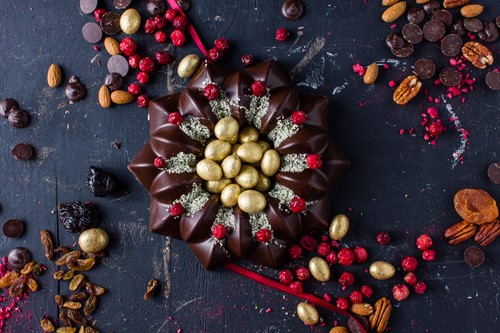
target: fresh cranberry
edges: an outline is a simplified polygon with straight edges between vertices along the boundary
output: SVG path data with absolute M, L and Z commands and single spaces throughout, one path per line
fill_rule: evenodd
M 138 68 L 139 68 L 139 63 L 141 59 L 141 57 L 139 55 L 135 54 L 128 56 L 128 62 L 130 67 L 135 69 Z
M 278 276 L 279 280 L 282 284 L 289 285 L 293 282 L 293 278 L 294 278 L 293 274 L 290 270 L 286 269 L 288 270 L 283 270 L 279 272 Z
M 151 58 L 147 57 L 143 57 L 139 63 L 139 69 L 144 72 L 151 72 L 155 69 L 155 65 L 154 61 Z
M 310 154 L 306 157 L 306 161 L 310 169 L 314 170 L 317 169 L 321 168 L 322 164 L 322 161 L 319 154 Z
M 252 55 L 248 54 L 241 56 L 241 61 L 244 66 L 248 66 L 252 65 L 254 58 Z
M 265 243 L 270 241 L 272 236 L 272 231 L 266 228 L 264 228 L 256 232 L 255 237 L 257 241 Z
M 417 282 L 417 278 L 415 274 L 413 272 L 409 272 L 404 276 L 404 280 L 407 284 L 412 285 L 413 285 Z
M 342 248 L 338 253 L 338 258 L 339 264 L 341 264 L 343 266 L 351 266 L 355 259 L 355 255 L 353 250 L 349 248 Z
M 426 130 L 431 137 L 437 137 L 444 132 L 445 128 L 440 122 L 436 121 L 434 121 L 425 127 Z
M 218 99 L 220 94 L 220 89 L 218 85 L 217 84 L 209 83 L 211 84 L 207 84 L 203 90 L 203 95 L 210 101 Z
M 291 117 L 292 121 L 295 125 L 299 126 L 304 123 L 307 117 L 307 116 L 304 111 L 300 111 L 300 110 L 298 111 L 294 111 Z
M 215 225 L 214 224 L 212 231 L 212 233 L 213 237 L 219 240 L 223 239 L 227 234 L 227 230 L 225 226 L 223 224 L 219 223 Z
M 299 280 L 304 281 L 309 279 L 311 275 L 311 274 L 308 268 L 304 267 L 300 267 L 295 270 L 295 274 Z
M 141 83 L 141 84 L 145 84 L 149 82 L 150 78 L 150 75 L 148 73 L 144 72 L 138 72 L 136 76 L 137 81 Z
M 178 126 L 182 123 L 183 119 L 181 114 L 178 112 L 173 112 L 169 114 L 168 118 L 168 122 L 173 125 Z
M 303 287 L 302 282 L 298 281 L 293 281 L 289 286 L 292 292 L 296 294 L 299 294 L 303 292 Z
M 423 260 L 428 261 L 434 261 L 435 259 L 435 251 L 431 249 L 429 249 L 424 251 L 423 250 L 422 256 Z
M 154 22 L 157 29 L 158 30 L 162 30 L 166 28 L 167 24 L 167 21 L 164 16 L 158 15 L 154 17 Z
M 414 292 L 418 294 L 422 294 L 426 291 L 427 287 L 425 283 L 423 281 L 419 281 L 413 286 L 414 290 Z
M 133 83 L 129 85 L 127 90 L 128 90 L 129 93 L 135 96 L 139 95 L 140 94 L 142 90 L 140 85 L 136 83 Z
M 156 32 L 157 30 L 157 26 L 156 26 L 154 18 L 147 18 L 144 24 L 144 32 L 147 34 L 152 34 Z
M 360 290 L 361 290 L 361 292 L 366 298 L 370 298 L 372 296 L 373 292 L 373 288 L 367 285 L 363 285 Z
M 363 302 L 363 295 L 360 291 L 356 290 L 354 291 L 352 291 L 349 297 L 351 302 L 354 303 L 359 303 Z
M 176 29 L 183 30 L 187 27 L 188 23 L 188 21 L 186 17 L 185 16 L 181 16 L 179 15 L 174 18 L 171 23 L 172 23 L 172 26 Z
M 170 37 L 170 38 L 175 46 L 180 47 L 184 44 L 185 40 L 185 36 L 182 30 L 175 30 L 171 32 Z
M 294 197 L 290 203 L 289 207 L 292 212 L 297 213 L 303 212 L 306 208 L 306 204 L 305 200 L 299 197 Z
M 297 260 L 301 258 L 302 254 L 302 249 L 299 245 L 295 244 L 292 244 L 288 250 L 288 254 L 291 260 Z
M 337 299 L 336 304 L 338 308 L 345 311 L 349 310 L 350 306 L 350 301 L 346 298 L 341 297 Z
M 137 44 L 132 38 L 128 37 L 127 37 L 120 42 L 119 47 L 122 52 L 127 56 L 130 56 L 134 54 L 137 48 Z
M 317 244 L 317 242 L 315 238 L 309 235 L 303 235 L 300 240 L 300 243 L 303 248 L 308 251 L 312 251 L 316 248 Z
M 154 35 L 154 37 L 155 41 L 161 44 L 161 43 L 165 43 L 167 40 L 167 36 L 165 32 L 163 31 L 157 31 Z
M 105 9 L 99 8 L 94 10 L 94 17 L 96 22 L 100 22 L 102 18 L 102 16 L 108 11 Z
M 334 264 L 338 262 L 337 252 L 336 254 L 336 252 L 332 250 L 326 256 L 326 261 L 330 264 Z
M 425 234 L 421 234 L 416 240 L 416 245 L 419 250 L 423 251 L 429 249 L 432 245 L 433 244 L 432 239 L 429 235 Z
M 343 288 L 344 289 L 351 286 L 355 283 L 355 278 L 352 272 L 344 272 L 340 275 L 339 279 L 339 283 Z
M 211 48 L 208 52 L 208 60 L 211 62 L 219 62 L 223 57 L 223 52 L 218 49 L 214 47 L 215 48 Z
M 325 256 L 329 254 L 331 250 L 331 247 L 329 243 L 325 242 L 320 242 L 317 248 L 318 255 Z
M 154 57 L 157 63 L 161 65 L 164 65 L 169 63 L 170 61 L 170 55 L 165 51 L 157 51 L 154 55 Z
M 376 241 L 377 239 L 378 244 L 382 245 L 386 245 L 390 243 L 391 239 L 391 238 L 388 232 L 384 231 L 379 231 L 376 236 Z
M 362 263 L 366 262 L 368 258 L 368 254 L 366 249 L 365 248 L 360 246 L 356 246 L 354 249 L 355 258 L 355 262 L 358 263 Z
M 405 299 L 409 296 L 410 292 L 407 286 L 403 284 L 398 284 L 394 286 L 392 292 L 393 292 L 393 296 L 397 301 L 401 301 Z
M 166 166 L 166 162 L 164 158 L 160 156 L 157 156 L 154 160 L 154 166 L 159 169 L 165 168 Z
M 252 84 L 251 89 L 253 94 L 258 97 L 261 97 L 265 95 L 267 91 L 267 88 L 264 82 L 259 80 L 257 81 L 256 81 Z
M 418 264 L 418 262 L 416 258 L 412 256 L 407 256 L 403 258 L 401 262 L 401 265 L 404 271 L 411 272 L 415 270 Z
M 172 22 L 174 18 L 178 16 L 179 15 L 177 11 L 173 9 L 168 9 L 165 13 L 164 17 L 168 22 Z
M 219 50 L 223 52 L 229 50 L 230 46 L 229 42 L 227 39 L 223 38 L 219 38 L 214 41 L 214 43 L 215 47 Z
M 137 103 L 138 107 L 143 108 L 144 108 L 148 107 L 149 101 L 149 97 L 145 94 L 143 94 L 137 97 Z
M 282 27 L 277 29 L 275 35 L 275 39 L 281 42 L 285 41 L 289 36 L 289 32 L 284 28 Z
M 184 208 L 180 202 L 177 202 L 170 206 L 170 215 L 174 217 L 180 216 L 184 212 Z

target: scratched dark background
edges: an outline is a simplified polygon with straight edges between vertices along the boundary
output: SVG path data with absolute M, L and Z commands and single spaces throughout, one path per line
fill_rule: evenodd
M 500 200 L 500 188 L 487 180 L 486 169 L 489 164 L 500 160 L 498 92 L 490 91 L 483 82 L 486 72 L 467 67 L 466 71 L 478 79 L 474 92 L 466 94 L 466 104 L 455 98 L 449 103 L 470 135 L 463 162 L 452 169 L 452 153 L 460 144 L 459 136 L 447 119 L 448 115 L 443 102 L 437 107 L 448 129 L 435 146 L 428 145 L 422 138 L 420 111 L 431 105 L 422 93 L 405 108 L 391 103 L 392 89 L 387 86 L 390 79 L 398 81 L 410 73 L 413 62 L 423 55 L 435 56 L 439 68 L 447 63 L 435 44 L 423 43 L 411 58 L 397 62 L 384 44 L 385 36 L 391 31 L 390 24 L 382 24 L 380 1 L 304 1 L 307 8 L 304 18 L 290 23 L 280 15 L 281 0 L 241 1 L 194 1 L 188 14 L 206 42 L 223 35 L 233 43 L 228 62 L 235 69 L 241 68 L 238 58 L 249 52 L 259 59 L 276 58 L 284 69 L 292 73 L 296 83 L 304 89 L 331 97 L 331 135 L 352 159 L 352 167 L 333 192 L 332 213 L 347 213 L 353 223 L 346 245 L 362 245 L 368 248 L 371 260 L 381 259 L 397 263 L 406 254 L 420 255 L 413 244 L 417 235 L 426 231 L 434 237 L 437 260 L 431 263 L 421 263 L 416 273 L 430 288 L 424 295 L 415 295 L 396 305 L 390 323 L 393 332 L 465 332 L 492 333 L 500 324 L 500 241 L 485 249 L 487 262 L 479 268 L 471 269 L 462 261 L 462 252 L 472 241 L 456 247 L 447 246 L 442 237 L 443 229 L 460 220 L 451 203 L 454 192 L 463 187 L 480 187 Z M 78 1 L 2 1 L 0 5 L 0 98 L 13 97 L 32 115 L 32 123 L 27 129 L 13 129 L 2 119 L 0 126 L 0 221 L 15 216 L 26 221 L 27 231 L 21 239 L 0 238 L 0 254 L 5 255 L 13 246 L 26 246 L 32 250 L 36 261 L 45 262 L 39 243 L 39 229 L 49 229 L 62 245 L 72 245 L 77 237 L 62 230 L 53 211 L 59 201 L 90 200 L 96 202 L 101 213 L 101 225 L 112 234 L 111 254 L 87 276 L 108 289 L 98 308 L 95 327 L 102 332 L 185 332 L 310 332 L 294 314 L 298 300 L 225 271 L 205 272 L 183 243 L 148 233 L 148 195 L 126 170 L 127 164 L 148 138 L 147 112 L 132 105 L 103 110 L 97 104 L 97 92 L 106 73 L 107 52 L 97 51 L 81 37 L 81 26 L 94 18 L 80 13 Z M 42 290 L 30 295 L 8 322 L 4 332 L 39 332 L 38 322 L 42 315 L 58 316 L 52 295 L 68 290 L 66 284 L 59 285 L 50 277 L 55 267 L 49 262 L 47 273 L 41 278 Z M 88 87 L 89 95 L 82 103 L 58 107 L 65 99 L 62 88 L 49 89 L 46 84 L 46 70 L 53 61 L 61 64 L 66 78 L 76 74 Z M 111 197 L 95 199 L 83 184 L 89 165 L 102 167 L 118 174 L 124 189 Z M 148 94 L 156 97 L 181 90 L 188 82 L 177 77 L 174 65 L 162 68 L 147 87 Z M 374 86 L 366 86 L 350 67 L 358 61 L 365 65 L 377 61 L 390 63 Z M 402 272 L 388 282 L 376 282 L 360 267 L 353 267 L 359 282 L 364 281 L 374 287 L 376 296 L 387 295 L 394 284 L 402 282 Z M 37 158 L 28 162 L 15 161 L 10 154 L 11 146 L 23 141 L 35 145 Z M 327 292 L 335 296 L 345 295 L 334 281 L 323 284 L 308 281 L 304 287 L 320 296 Z M 143 302 L 144 285 L 153 276 L 161 281 L 163 291 L 151 301 Z M 140 54 L 161 49 L 152 36 L 134 35 L 141 43 Z M 345 319 L 320 310 L 326 326 L 315 326 L 313 332 L 328 332 L 336 319 L 345 324 Z M 492 20 L 500 13 L 500 4 L 495 0 L 484 0 L 486 10 L 481 18 Z M 389 230 L 394 239 L 390 246 L 380 247 L 373 238 L 378 230 Z M 281 26 L 289 28 L 293 35 L 285 44 L 274 41 L 274 30 Z M 176 58 L 198 51 L 190 40 L 184 48 L 170 49 Z M 432 96 L 438 97 L 445 91 L 426 80 L 425 85 Z M 407 129 L 416 128 L 416 136 L 398 134 L 401 128 Z M 277 272 L 249 265 L 269 276 L 276 277 Z M 145 1 L 134 1 L 140 12 L 145 12 Z M 500 56 L 497 42 L 489 45 L 496 57 Z M 121 150 L 112 147 L 115 140 L 122 142 Z M 405 20 L 399 19 L 396 29 L 401 29 Z M 334 268 L 333 277 L 338 279 L 339 269 Z

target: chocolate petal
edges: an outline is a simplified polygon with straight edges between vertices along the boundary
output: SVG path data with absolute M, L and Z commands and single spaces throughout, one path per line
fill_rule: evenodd
M 160 171 L 154 166 L 153 161 L 156 156 L 152 149 L 150 141 L 148 141 L 144 147 L 140 150 L 128 166 L 129 171 L 133 174 L 137 181 L 149 191 L 152 183 Z M 154 172 L 156 168 L 157 172 Z
M 193 139 L 186 134 L 178 127 L 174 125 L 169 124 L 154 132 L 150 141 L 153 149 L 156 154 L 167 158 L 171 157 L 172 155 L 182 151 L 186 153 L 192 153 L 197 155 L 202 153 L 204 149 L 203 145 L 200 142 Z
M 150 209 L 150 216 L 149 227 L 151 232 L 165 236 L 172 237 L 177 239 L 181 239 L 180 226 L 181 217 L 174 217 L 169 214 L 169 204 L 161 203 L 151 198 Z
M 271 226 L 275 236 L 280 239 L 292 240 L 298 237 L 301 229 L 300 214 L 289 212 L 279 209 L 278 202 L 277 200 L 267 195 L 266 194 L 267 205 L 264 211 L 266 215 Z
M 296 153 L 302 153 L 311 154 L 309 153 L 321 154 L 327 147 L 329 142 L 327 134 L 319 128 L 314 126 L 302 126 L 295 135 L 293 135 L 282 142 L 276 149 L 281 155 Z
M 202 92 L 198 90 L 194 90 L 186 89 L 181 94 L 179 102 L 179 109 L 180 113 L 184 116 L 190 115 L 196 117 L 203 118 L 202 123 L 207 126 L 212 133 L 214 127 L 218 120 L 214 113 L 211 111 L 211 107 L 208 100 L 204 97 Z
M 327 97 L 323 96 L 315 95 L 299 91 L 299 96 L 300 104 L 298 109 L 306 112 L 307 116 L 305 124 L 319 127 L 326 131 L 328 126 L 328 119 L 329 101 Z
M 279 246 L 273 243 L 266 244 L 264 243 L 259 243 L 256 249 L 251 254 L 247 259 L 255 262 L 255 263 L 264 265 L 272 268 L 276 268 L 281 263 L 282 263 L 286 255 L 288 246 L 291 244 L 287 241 L 278 240 L 275 236 L 275 240 L 282 246 Z
M 320 197 L 327 195 L 328 191 L 328 180 L 325 175 L 321 170 L 315 170 L 307 169 L 300 173 L 284 172 L 277 173 L 275 176 L 276 183 L 280 184 L 290 189 L 298 196 L 308 201 L 314 200 Z
M 226 92 L 227 96 L 232 103 L 231 108 L 232 116 L 240 122 L 240 127 L 244 127 L 246 124 L 246 120 L 244 116 L 243 110 L 248 108 L 250 104 L 250 88 L 253 82 L 251 77 L 242 72 L 236 72 L 227 77 L 223 84 L 222 89 Z
M 165 171 L 161 171 L 159 175 L 155 179 L 152 184 L 150 190 L 151 196 L 156 200 L 162 203 L 170 204 L 184 194 L 189 193 L 192 189 L 193 183 L 201 182 L 201 178 L 195 173 L 190 173 L 170 174 Z
M 247 68 L 244 72 L 252 78 L 252 84 L 254 80 L 255 81 L 260 80 L 265 82 L 267 87 L 272 90 L 278 87 L 285 86 L 291 86 L 291 82 L 289 76 L 284 72 L 279 67 L 274 60 L 268 60 L 253 66 Z
M 269 106 L 268 110 L 261 120 L 261 124 L 260 133 L 268 133 L 276 126 L 278 117 L 287 118 L 291 116 L 294 111 L 298 110 L 299 104 L 299 97 L 296 90 L 290 87 L 280 87 L 275 89 L 271 92 L 271 96 L 269 100 Z
M 198 70 L 193 77 L 187 87 L 193 90 L 199 90 L 204 88 L 207 82 L 214 83 L 221 86 L 226 78 L 231 72 L 225 67 L 204 61 L 200 66 Z
M 183 216 L 181 223 L 181 237 L 187 242 L 199 242 L 208 238 L 212 238 L 211 229 L 213 223 L 216 217 L 220 204 L 219 195 L 211 195 L 207 203 L 197 212 L 192 216 Z
M 200 262 L 207 270 L 222 266 L 231 260 L 231 257 L 211 238 L 210 238 L 202 242 L 196 243 L 188 243 L 189 247 L 196 256 Z
M 302 234 L 308 234 L 327 229 L 330 223 L 329 219 L 330 213 L 330 209 L 328 200 L 328 196 L 324 196 L 318 199 L 314 204 L 307 208 L 306 213 L 301 217 L 302 225 Z
M 254 240 L 248 214 L 245 213 L 240 210 L 238 206 L 233 209 L 233 213 L 235 217 L 235 228 L 231 232 L 227 238 L 227 243 L 229 250 L 229 252 L 233 254 L 237 257 L 244 257 L 248 256 L 252 252 L 253 252 L 257 244 Z
M 179 109 L 178 104 L 179 106 L 180 93 L 179 93 L 151 100 L 149 103 L 150 129 L 150 133 L 154 133 L 160 129 L 169 125 L 168 118 L 170 113 L 178 111 Z
M 322 156 L 323 164 L 321 169 L 325 175 L 328 180 L 328 184 L 330 185 L 336 182 L 344 173 L 350 165 L 350 161 L 342 151 L 331 141 Z

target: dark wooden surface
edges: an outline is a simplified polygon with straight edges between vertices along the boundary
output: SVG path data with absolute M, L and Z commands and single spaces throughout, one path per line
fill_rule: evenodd
M 2 1 L 0 8 L 0 97 L 14 97 L 32 116 L 32 124 L 26 129 L 13 129 L 4 122 L 0 125 L 0 220 L 16 217 L 26 220 L 27 232 L 21 239 L 13 240 L 0 237 L 0 254 L 5 255 L 13 246 L 26 246 L 32 250 L 37 261 L 44 261 L 38 238 L 40 229 L 49 229 L 63 245 L 72 245 L 77 237 L 62 230 L 53 212 L 57 203 L 78 200 L 91 200 L 97 203 L 101 214 L 100 224 L 112 234 L 111 254 L 88 276 L 109 290 L 98 308 L 96 327 L 102 332 L 176 332 L 180 327 L 185 332 L 310 332 L 294 315 L 298 299 L 284 295 L 223 270 L 211 272 L 204 271 L 183 243 L 148 233 L 148 195 L 126 170 L 127 164 L 148 138 L 147 112 L 132 105 L 104 110 L 96 104 L 98 90 L 107 69 L 90 60 L 97 55 L 105 65 L 108 57 L 105 51 L 96 52 L 81 36 L 81 27 L 92 18 L 79 12 L 78 1 L 20 1 Z M 458 134 L 451 126 L 435 146 L 427 145 L 421 137 L 420 108 L 430 106 L 421 95 L 406 107 L 396 107 L 391 101 L 392 90 L 386 83 L 391 79 L 399 81 L 410 72 L 414 61 L 425 54 L 438 55 L 437 45 L 420 45 L 413 57 L 392 64 L 374 86 L 365 86 L 350 68 L 357 60 L 363 64 L 394 58 L 383 42 L 391 28 L 380 21 L 380 1 L 304 1 L 308 10 L 300 21 L 288 22 L 280 16 L 281 1 L 194 1 L 189 14 L 206 42 L 221 36 L 231 39 L 233 46 L 228 63 L 238 70 L 238 57 L 249 52 L 261 60 L 275 57 L 304 89 L 331 97 L 331 134 L 352 160 L 352 168 L 333 191 L 333 213 L 345 212 L 351 218 L 352 228 L 345 244 L 367 246 L 372 260 L 381 259 L 396 263 L 406 254 L 419 255 L 413 243 L 416 235 L 426 232 L 434 236 L 437 261 L 419 265 L 417 275 L 430 286 L 426 295 L 414 295 L 396 306 L 390 324 L 393 332 L 494 332 L 500 323 L 500 246 L 499 242 L 485 249 L 487 260 L 483 266 L 472 270 L 463 262 L 461 255 L 466 246 L 450 247 L 442 239 L 443 229 L 459 220 L 452 206 L 452 195 L 462 187 L 483 187 L 499 200 L 500 188 L 487 180 L 486 165 L 500 160 L 498 92 L 489 91 L 484 82 L 485 72 L 467 68 L 479 81 L 465 104 L 454 98 L 451 105 L 471 135 L 463 163 L 452 170 L 452 152 L 459 144 Z M 43 314 L 58 315 L 52 296 L 67 287 L 51 280 L 54 265 L 50 262 L 47 273 L 41 278 L 42 290 L 31 295 L 7 324 L 5 332 L 39 332 L 38 323 Z M 52 61 L 61 64 L 66 78 L 76 74 L 88 87 L 89 95 L 83 102 L 58 108 L 64 98 L 62 88 L 52 90 L 45 85 L 46 70 Z M 105 168 L 118 175 L 125 188 L 111 197 L 95 199 L 84 185 L 86 171 L 90 164 Z M 154 81 L 146 87 L 149 94 L 156 97 L 182 89 L 187 82 L 177 77 L 173 67 L 166 67 L 154 75 Z M 372 284 L 378 296 L 389 293 L 393 284 L 402 282 L 402 272 L 389 282 L 376 282 L 363 272 L 363 267 L 352 268 L 359 280 Z M 10 154 L 11 146 L 22 141 L 33 144 L 37 152 L 36 160 L 27 162 L 15 161 Z M 343 294 L 335 281 L 323 284 L 308 281 L 305 288 L 321 296 L 325 292 L 338 296 Z M 154 276 L 162 282 L 162 293 L 149 302 L 142 301 L 145 283 Z M 377 246 L 373 238 L 378 230 L 388 230 L 395 237 L 390 247 Z M 294 34 L 285 44 L 274 41 L 274 30 L 280 26 L 288 27 Z M 482 18 L 493 20 L 500 12 L 497 0 L 485 0 L 486 12 Z M 140 34 L 141 54 L 160 49 L 151 37 Z M 335 319 L 346 320 L 320 310 L 327 326 L 313 328 L 314 332 L 328 332 Z M 190 41 L 185 48 L 171 50 L 177 58 L 197 50 Z M 433 96 L 440 96 L 444 90 L 425 81 Z M 416 127 L 416 136 L 399 135 L 399 129 Z M 249 266 L 273 278 L 278 271 Z M 496 58 L 500 55 L 497 43 L 490 45 Z M 122 149 L 115 149 L 112 144 L 116 139 L 122 143 Z M 446 119 L 446 110 L 441 104 L 438 111 Z M 144 1 L 137 1 L 139 10 L 144 13 Z M 441 67 L 447 61 L 438 57 Z

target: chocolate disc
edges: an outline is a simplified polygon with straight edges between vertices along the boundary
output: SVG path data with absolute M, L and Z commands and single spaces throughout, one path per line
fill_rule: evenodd
M 167 9 L 166 4 L 164 0 L 148 0 L 146 4 L 146 9 L 148 13 L 154 16 L 159 15 L 163 15 Z
M 489 179 L 494 183 L 496 184 L 500 184 L 500 163 L 493 163 L 491 164 L 490 164 L 487 170 L 487 174 Z
M 496 25 L 499 29 L 500 27 L 500 16 L 497 16 L 496 19 L 495 23 L 496 21 Z
M 482 31 L 478 32 L 478 37 L 485 42 L 490 43 L 494 42 L 498 39 L 499 35 L 499 33 L 495 23 L 491 22 L 486 22 L 488 23 L 484 23 Z
M 449 30 L 450 34 L 456 34 L 460 36 L 464 36 L 466 33 L 466 31 L 463 25 L 463 21 L 462 19 L 458 19 L 453 22 L 452 25 Z
M 189 10 L 191 6 L 190 0 L 176 0 L 177 3 L 182 10 L 183 11 L 185 12 Z
M 454 67 L 449 67 L 442 69 L 439 75 L 439 78 L 442 84 L 446 86 L 451 87 L 457 86 L 460 82 L 461 78 L 461 73 Z
M 406 43 L 405 46 L 399 49 L 391 49 L 392 53 L 397 57 L 404 58 L 408 57 L 413 54 L 414 50 L 414 48 L 413 44 L 409 43 Z
M 427 15 L 433 15 L 436 11 L 440 9 L 441 6 L 439 2 L 435 0 L 432 0 L 424 4 L 423 8 Z
M 304 10 L 303 4 L 298 0 L 285 0 L 282 6 L 282 16 L 291 21 L 294 21 L 302 17 Z
M 5 117 L 7 117 L 8 112 L 13 109 L 18 109 L 18 105 L 16 101 L 14 99 L 10 98 L 5 98 L 7 99 L 0 100 L 0 116 Z
M 120 14 L 111 11 L 106 13 L 102 16 L 100 24 L 103 31 L 108 35 L 114 35 L 118 34 L 121 30 L 120 25 Z
M 483 29 L 483 25 L 480 19 L 479 19 L 475 17 L 473 18 L 465 18 L 463 22 L 464 27 L 467 31 L 474 32 L 476 32 L 475 33 L 480 31 Z
M 500 72 L 498 72 L 492 71 L 487 74 L 485 79 L 488 87 L 493 90 L 500 90 Z
M 17 238 L 21 237 L 25 230 L 25 228 L 24 224 L 21 220 L 17 219 L 9 219 L 4 222 L 4 223 L 2 227 L 2 231 L 5 236 L 11 238 Z
M 132 0 L 114 0 L 113 4 L 116 9 L 124 9 L 128 7 L 131 4 Z
M 386 39 L 386 45 L 391 49 L 399 49 L 404 47 L 405 45 L 405 41 L 402 36 L 396 33 L 393 32 L 389 34 Z
M 452 22 L 452 16 L 450 12 L 446 10 L 438 10 L 433 14 L 432 19 L 433 20 L 442 22 L 446 27 L 447 27 L 451 26 Z
M 445 32 L 446 31 L 445 26 L 442 22 L 438 21 L 433 21 L 431 20 L 425 24 L 423 28 L 423 32 L 425 39 L 432 42 L 437 41 L 444 36 Z
M 366 318 L 364 317 L 355 315 L 355 318 L 355 319 L 353 317 L 349 317 L 348 322 L 348 327 L 350 332 L 353 333 L 361 333 L 362 331 L 361 329 L 357 322 L 359 322 L 359 323 L 363 328 L 366 332 L 369 328 L 369 324 Z M 357 323 L 355 320 L 356 319 Z
M 441 49 L 442 53 L 446 56 L 451 57 L 458 55 L 461 51 L 463 45 L 463 41 L 461 37 L 459 35 L 455 34 L 449 34 L 442 39 L 441 44 Z
M 102 36 L 102 31 L 100 27 L 97 23 L 93 22 L 87 22 L 82 28 L 82 34 L 85 40 L 90 43 L 94 44 L 99 42 L 101 40 Z
M 9 265 L 18 270 L 20 270 L 27 264 L 32 260 L 32 255 L 30 250 L 26 248 L 22 247 L 16 247 L 11 250 L 8 255 L 7 258 Z
M 30 144 L 24 143 L 20 143 L 18 144 L 17 144 L 12 148 L 11 153 L 15 159 L 20 160 L 29 160 L 33 155 L 33 148 Z
M 472 267 L 477 267 L 481 265 L 484 262 L 485 258 L 484 252 L 478 247 L 476 246 L 469 246 L 464 252 L 464 261 Z
M 23 128 L 28 126 L 30 122 L 30 116 L 26 111 L 19 109 L 15 108 L 10 110 L 7 117 L 9 125 L 10 125 L 16 128 Z
M 403 27 L 402 32 L 403 36 L 405 40 L 412 44 L 417 44 L 421 42 L 423 38 L 423 34 L 422 29 L 416 24 L 412 23 L 408 23 Z
M 417 77 L 421 79 L 428 79 L 432 77 L 435 73 L 436 69 L 435 63 L 430 59 L 428 58 L 423 58 L 418 60 L 417 60 L 414 65 L 414 72 Z
M 80 8 L 83 13 L 88 14 L 92 13 L 97 7 L 98 1 L 99 0 L 80 0 Z
M 425 19 L 425 12 L 422 8 L 418 7 L 411 7 L 407 14 L 407 18 L 408 22 L 412 23 L 419 24 Z
M 128 62 L 126 58 L 120 55 L 113 55 L 108 61 L 107 68 L 110 73 L 117 73 L 121 75 L 122 76 L 126 76 L 128 72 L 129 68 L 129 66 Z

